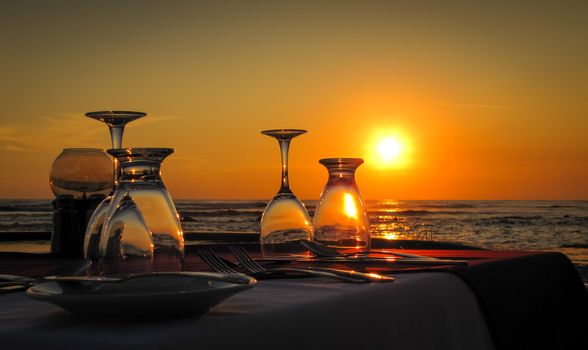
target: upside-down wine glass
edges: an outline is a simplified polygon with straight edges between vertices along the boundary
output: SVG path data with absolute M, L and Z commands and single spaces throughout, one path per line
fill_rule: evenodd
M 105 221 L 105 227 L 108 228 L 108 240 L 104 247 L 105 251 L 101 252 L 99 264 L 93 274 L 102 275 L 114 275 L 138 273 L 147 273 L 152 272 L 154 251 L 153 236 L 146 223 L 143 215 L 138 207 L 136 202 L 130 197 L 129 191 L 125 191 L 121 195 L 116 206 L 111 208 L 112 210 L 111 214 Z
M 312 229 L 311 220 L 303 203 L 294 195 L 289 186 L 288 167 L 288 155 L 290 143 L 292 139 L 307 132 L 306 130 L 292 129 L 263 130 L 261 134 L 276 138 L 279 144 L 281 153 L 281 183 L 279 191 L 267 205 L 262 216 L 260 226 L 260 241 L 262 254 L 266 257 L 309 253 L 299 242 L 312 239 Z
M 125 127 L 127 123 L 146 116 L 147 114 L 143 112 L 125 111 L 98 111 L 96 112 L 89 112 L 85 114 L 85 116 L 103 122 L 108 126 L 111 137 L 112 149 L 118 149 L 122 148 L 122 140 Z M 114 158 L 113 165 L 114 163 L 115 184 L 113 190 L 116 188 L 120 170 L 116 158 Z
M 111 137 L 112 148 L 117 149 L 122 147 L 122 141 L 125 125 L 130 122 L 148 115 L 143 112 L 121 111 L 98 111 L 96 112 L 88 112 L 84 116 L 106 123 L 109 129 Z M 85 233 L 84 244 L 84 257 L 90 261 L 98 259 L 98 249 L 100 234 L 113 196 L 107 196 L 98 206 L 93 213 L 90 219 Z M 120 172 L 118 161 L 115 157 L 113 160 L 114 178 L 112 192 L 116 189 Z
M 128 148 L 124 149 L 111 149 L 107 152 L 117 158 L 121 168 L 121 175 L 106 216 L 99 241 L 99 256 L 102 273 L 113 274 L 146 271 L 152 266 L 153 271 L 182 271 L 184 261 L 184 241 L 183 232 L 175 206 L 163 182 L 160 169 L 162 161 L 174 151 L 169 148 Z M 128 264 L 133 259 L 137 264 Z

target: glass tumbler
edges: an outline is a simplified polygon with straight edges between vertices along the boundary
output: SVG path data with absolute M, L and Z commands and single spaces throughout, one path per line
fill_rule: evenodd
M 327 168 L 329 176 L 328 181 L 322 193 L 316 209 L 313 221 L 314 233 L 314 241 L 334 248 L 351 249 L 360 252 L 369 250 L 370 242 L 369 223 L 363 200 L 355 180 L 355 171 L 364 161 L 359 158 L 325 158 L 318 162 Z
M 127 148 L 123 149 L 111 149 L 107 151 L 119 161 L 121 172 L 117 188 L 112 198 L 101 232 L 99 244 L 99 261 L 107 261 L 121 257 L 116 247 L 120 245 L 116 242 L 121 240 L 118 233 L 124 226 L 126 218 L 130 218 L 137 232 L 142 232 L 139 222 L 143 220 L 152 237 L 153 251 L 153 271 L 181 271 L 184 263 L 184 241 L 183 232 L 175 206 L 163 182 L 160 170 L 161 162 L 174 151 L 168 148 Z M 146 251 L 149 241 L 144 233 L 140 234 L 141 250 Z
M 51 167 L 50 174 L 50 185 L 53 192 L 56 196 L 63 195 L 72 195 L 77 199 L 83 199 L 96 194 L 106 195 L 111 191 L 113 184 L 113 171 L 111 158 L 102 149 L 88 148 L 65 148 L 54 161 Z

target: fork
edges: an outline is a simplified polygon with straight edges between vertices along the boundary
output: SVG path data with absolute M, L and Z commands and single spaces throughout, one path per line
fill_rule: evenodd
M 384 251 L 378 250 L 371 250 L 367 252 L 351 253 L 343 253 L 335 249 L 313 241 L 309 241 L 301 240 L 300 243 L 306 248 L 316 255 L 320 257 L 346 257 L 363 256 L 367 255 L 371 252 L 381 254 L 396 256 L 404 258 L 409 258 L 425 260 L 437 260 L 439 259 L 418 255 L 405 253 Z
M 250 272 L 256 274 L 270 273 L 276 271 L 288 273 L 288 272 L 306 274 L 314 276 L 324 276 L 324 274 L 335 275 L 339 277 L 358 279 L 360 279 L 366 282 L 391 282 L 395 278 L 374 273 L 366 273 L 355 271 L 329 268 L 315 267 L 305 269 L 293 268 L 279 268 L 267 269 L 262 266 L 250 256 L 244 248 L 240 246 L 231 246 L 230 249 L 242 266 Z
M 223 260 L 210 248 L 199 248 L 197 251 L 198 254 L 207 265 L 217 272 L 224 273 L 229 273 L 233 274 L 238 272 L 232 268 Z
M 330 272 L 319 271 L 300 269 L 290 269 L 282 268 L 267 270 L 263 267 L 252 269 L 253 265 L 241 263 L 248 271 L 250 276 L 260 279 L 264 278 L 281 277 L 288 275 L 295 276 L 310 276 L 331 278 L 340 281 L 354 283 L 366 283 L 372 281 L 360 276 L 346 276 L 340 275 Z M 230 266 L 210 248 L 198 248 L 198 253 L 204 262 L 208 264 L 214 271 L 225 273 L 239 273 Z

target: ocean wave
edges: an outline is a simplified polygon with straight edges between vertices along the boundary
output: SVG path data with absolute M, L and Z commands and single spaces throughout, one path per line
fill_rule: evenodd
M 13 204 L 11 205 L 0 205 L 0 211 L 7 212 L 48 212 L 52 211 L 51 205 L 41 204 L 37 204 L 33 205 L 29 204 Z
M 520 216 L 488 217 L 482 218 L 473 216 L 475 217 L 464 218 L 459 221 L 466 225 L 472 225 L 478 227 L 506 227 L 519 226 L 536 227 L 541 230 L 548 228 L 554 232 L 559 231 L 563 229 L 568 234 L 586 233 L 587 232 L 586 228 L 588 224 L 588 217 L 554 217 L 532 216 Z
M 220 210 L 179 210 L 180 215 L 184 217 L 189 217 L 193 218 L 198 217 L 216 217 L 239 216 L 245 216 L 256 217 L 262 215 L 262 211 L 246 211 L 231 209 L 222 209 Z
M 387 227 L 390 225 L 394 225 L 395 227 L 400 223 L 405 223 L 406 221 L 399 217 L 390 218 L 388 217 L 370 217 L 369 220 L 370 225 L 374 226 L 378 226 L 383 225 Z
M 575 244 L 571 243 L 573 244 L 563 244 L 559 246 L 562 248 L 588 248 L 588 244 L 578 243 L 579 244 Z
M 476 206 L 475 205 L 467 204 L 459 204 L 455 203 L 457 204 L 428 204 L 422 205 L 422 207 L 427 208 L 445 208 L 449 209 L 453 208 L 458 209 L 472 208 L 476 208 Z
M 506 216 L 500 217 L 497 219 L 508 220 L 536 220 L 541 219 L 544 217 L 535 215 L 531 216 L 522 216 L 512 215 L 510 216 Z
M 451 203 L 453 202 L 445 203 L 426 203 L 416 202 L 388 203 L 381 203 L 369 201 L 366 203 L 368 208 L 378 209 L 380 208 L 384 209 L 388 208 L 392 208 L 394 209 L 402 207 L 407 208 L 418 208 L 441 209 L 466 209 L 477 208 L 478 206 L 473 204 L 463 203 Z
M 470 214 L 469 212 L 461 211 L 441 211 L 419 210 L 404 210 L 394 211 L 372 210 L 368 210 L 368 215 L 373 216 L 415 216 L 438 215 L 457 215 Z
M 495 226 L 507 228 L 511 226 L 531 226 L 538 225 L 539 222 L 544 223 L 544 221 L 540 220 L 540 217 L 527 218 L 521 217 L 503 217 L 481 218 L 469 218 L 464 222 L 469 222 L 475 226 L 482 227 L 488 227 Z
M 201 224 L 205 223 L 211 225 L 221 225 L 230 222 L 250 224 L 258 223 L 262 217 L 251 217 L 253 216 L 245 217 L 225 216 L 223 217 L 181 217 L 180 219 L 182 224 L 189 224 L 194 223 Z
M 181 201 L 176 201 L 175 203 L 177 208 L 180 210 L 189 210 L 212 209 L 232 209 L 236 210 L 241 209 L 255 209 L 264 208 L 267 206 L 267 202 L 256 201 L 248 202 L 203 202 Z
M 573 205 L 546 205 L 542 206 L 538 206 L 538 208 L 576 208 L 579 206 Z
M 0 232 L 28 231 L 49 231 L 53 228 L 51 223 L 24 223 L 12 222 L 10 223 L 0 223 Z

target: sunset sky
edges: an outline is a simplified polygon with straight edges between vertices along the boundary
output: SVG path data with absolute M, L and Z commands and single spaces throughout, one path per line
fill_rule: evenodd
M 274 128 L 298 128 L 310 131 L 292 141 L 290 179 L 293 191 L 302 199 L 317 199 L 326 181 L 326 170 L 317 161 L 326 157 L 363 157 L 367 162 L 358 169 L 357 181 L 366 199 L 588 199 L 588 1 L 268 1 L 4 1 L 0 3 L 0 198 L 52 198 L 48 180 L 49 165 L 64 147 L 110 147 L 106 125 L 83 116 L 84 112 L 100 110 L 134 110 L 148 112 L 147 117 L 129 124 L 124 135 L 123 146 L 170 147 L 177 151 L 163 163 L 164 180 L 174 198 L 229 199 L 269 199 L 279 188 L 279 153 L 277 143 L 259 131 Z

